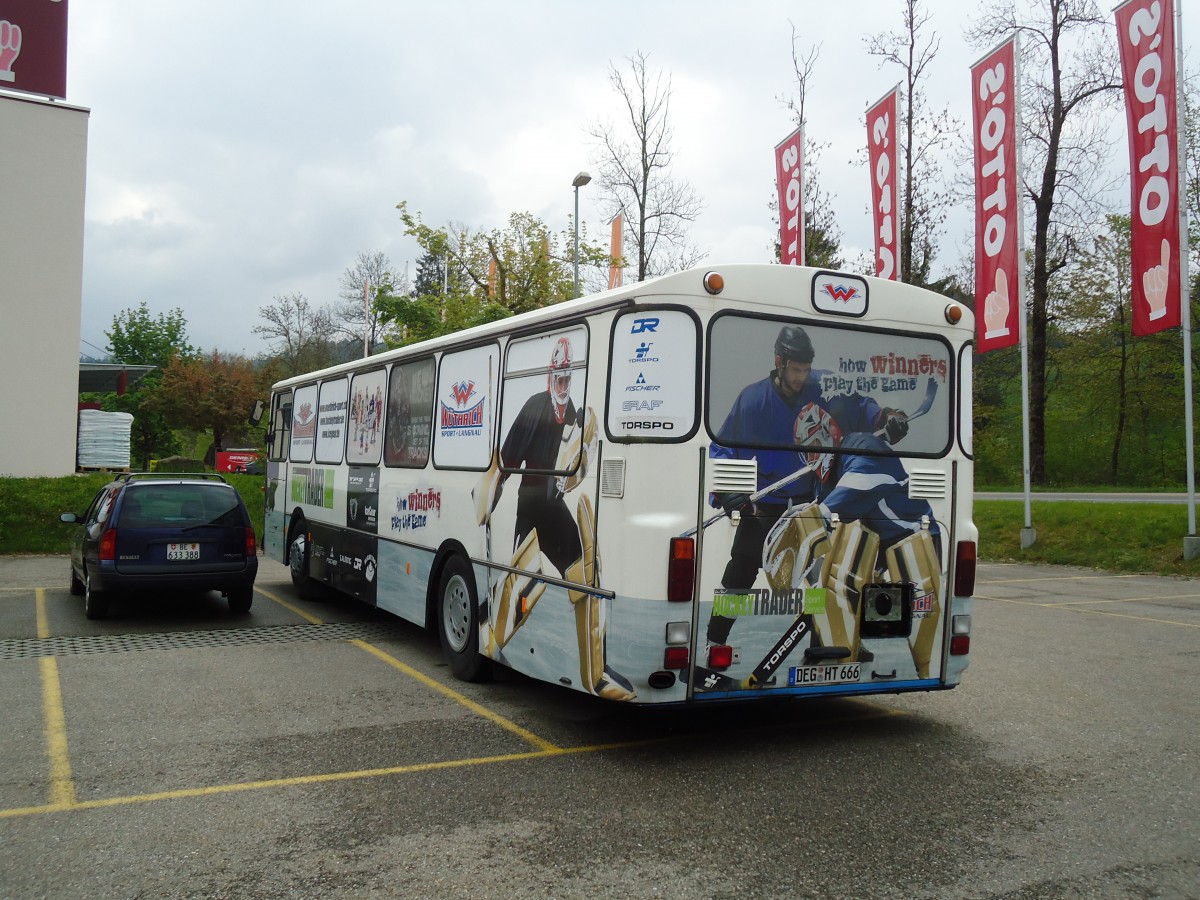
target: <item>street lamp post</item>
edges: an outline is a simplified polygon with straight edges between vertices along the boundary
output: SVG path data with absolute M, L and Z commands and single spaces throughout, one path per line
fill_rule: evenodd
M 575 208 L 574 217 L 574 296 L 579 298 L 579 262 L 578 258 L 579 250 L 579 189 L 590 182 L 591 178 L 590 174 L 581 170 L 573 180 Z

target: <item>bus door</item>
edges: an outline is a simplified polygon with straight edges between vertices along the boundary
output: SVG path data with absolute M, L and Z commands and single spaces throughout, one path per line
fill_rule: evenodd
M 928 336 L 727 314 L 710 325 L 707 424 L 711 438 L 705 483 L 709 510 L 698 559 L 698 602 L 691 687 L 695 699 L 727 697 L 745 692 L 844 693 L 935 686 L 941 677 L 946 587 L 952 399 L 949 344 Z

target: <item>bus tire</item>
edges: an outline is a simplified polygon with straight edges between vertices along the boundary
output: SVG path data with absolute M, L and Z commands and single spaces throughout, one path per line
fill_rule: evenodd
M 289 541 L 289 567 L 293 586 L 299 598 L 308 601 L 317 599 L 318 592 L 316 582 L 309 576 L 310 566 L 310 549 L 304 520 L 300 519 L 293 527 Z
M 454 675 L 461 680 L 472 682 L 486 681 L 490 675 L 490 661 L 479 653 L 479 611 L 474 580 L 469 564 L 459 555 L 453 555 L 447 561 L 442 571 L 438 589 L 437 620 L 439 637 L 444 656 Z

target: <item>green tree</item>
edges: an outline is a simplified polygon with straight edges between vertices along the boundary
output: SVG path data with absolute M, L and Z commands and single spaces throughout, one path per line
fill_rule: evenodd
M 166 314 L 161 313 L 152 318 L 146 302 L 142 302 L 137 309 L 127 309 L 114 317 L 112 330 L 104 332 L 109 341 L 108 349 L 114 360 L 131 365 L 153 365 L 163 369 L 175 356 L 189 357 L 197 353 L 187 340 L 187 323 L 182 311 L 177 308 Z
M 150 365 L 159 367 L 142 378 L 136 388 L 123 394 L 111 393 L 99 395 L 99 401 L 104 411 L 125 412 L 134 416 L 130 438 L 131 458 L 140 461 L 140 468 L 148 469 L 151 459 L 179 452 L 179 443 L 172 429 L 172 423 L 156 405 L 155 398 L 160 391 L 164 369 L 176 358 L 191 358 L 197 352 L 188 341 L 186 320 L 180 308 L 152 317 L 145 301 L 135 309 L 127 309 L 115 316 L 111 330 L 104 332 L 109 341 L 108 350 L 114 360 L 130 365 Z
M 161 388 L 150 401 L 152 406 L 178 426 L 193 428 L 199 431 L 212 430 L 213 442 L 205 456 L 205 465 L 215 465 L 215 451 L 227 448 L 227 439 L 239 438 L 247 429 L 247 417 L 255 399 L 261 397 L 254 367 L 250 360 L 237 355 L 223 356 L 217 350 L 208 355 L 200 355 L 189 358 L 177 357 L 164 370 Z
M 1019 9 L 1011 0 L 993 0 L 968 36 L 977 47 L 988 47 L 1016 32 L 1022 39 L 1021 114 L 1024 142 L 1023 194 L 1034 202 L 1034 227 L 1029 318 L 1029 366 L 1030 480 L 1038 486 L 1046 482 L 1046 421 L 1053 279 L 1070 264 L 1072 253 L 1084 243 L 1087 230 L 1098 219 L 1097 200 L 1105 186 L 1097 174 L 1105 170 L 1108 120 L 1099 113 L 1120 86 L 1111 23 L 1091 0 L 1042 0 Z
M 437 229 L 423 223 L 420 214 L 410 212 L 405 201 L 397 204 L 408 235 L 414 237 L 428 258 L 447 260 L 446 293 L 437 279 L 420 278 L 421 289 L 412 296 L 404 292 L 385 292 L 374 301 L 388 330 L 388 343 L 396 347 L 570 299 L 574 292 L 574 274 L 570 255 L 559 251 L 561 246 L 573 247 L 564 235 L 554 235 L 540 220 L 528 213 L 512 213 L 505 228 L 478 232 L 456 223 Z M 590 267 L 608 266 L 607 252 L 581 239 L 580 256 Z

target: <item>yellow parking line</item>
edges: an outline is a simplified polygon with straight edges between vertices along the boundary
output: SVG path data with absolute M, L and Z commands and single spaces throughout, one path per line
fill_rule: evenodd
M 49 763 L 50 781 L 50 808 L 67 808 L 75 804 L 75 791 L 68 747 L 65 718 L 56 657 L 48 656 L 39 659 L 42 690 L 44 732 Z M 46 612 L 46 593 L 44 588 L 35 588 L 35 613 L 38 639 L 45 639 L 51 637 Z
M 325 624 L 322 620 L 303 609 L 285 600 L 272 592 L 256 586 L 255 590 L 289 611 L 312 624 Z
M 370 653 L 386 663 L 434 690 L 454 700 L 484 718 L 517 735 L 529 743 L 543 751 L 557 751 L 561 749 L 508 719 L 492 711 L 402 662 L 386 652 L 362 640 L 352 639 L 350 643 Z M 260 593 L 297 615 L 314 624 L 325 624 L 322 620 L 286 601 L 272 592 L 259 588 Z
M 35 591 L 35 611 L 37 635 L 39 639 L 45 639 L 50 637 L 50 633 L 46 614 L 45 603 L 45 588 L 37 588 Z
M 1169 619 L 1133 615 L 1111 612 L 1104 610 L 1084 608 L 1073 603 L 1044 603 L 1007 598 L 991 597 L 976 595 L 976 599 L 1019 605 L 1031 606 L 1044 609 L 1059 609 L 1072 612 L 1121 618 L 1158 624 L 1196 628 L 1200 628 L 1200 623 L 1183 622 Z
M 573 748 L 557 748 L 494 756 L 397 766 L 373 769 L 330 773 L 165 791 L 137 795 L 72 802 L 68 804 L 49 805 L 0 810 L 0 819 L 72 810 L 85 810 L 178 799 L 183 799 L 260 790 L 418 773 L 432 771 L 509 762 L 529 760 L 636 747 L 680 739 L 676 736 L 635 741 L 607 743 Z
M 39 661 L 41 675 L 44 717 L 44 728 L 50 771 L 50 807 L 65 808 L 75 805 L 75 791 L 68 747 L 65 719 L 56 657 L 42 657 Z
M 349 642 L 432 689 L 454 700 L 479 715 L 522 738 L 534 746 L 548 752 L 559 752 L 561 748 L 543 739 L 508 719 L 492 711 L 402 662 L 384 651 L 362 640 L 352 638 Z

